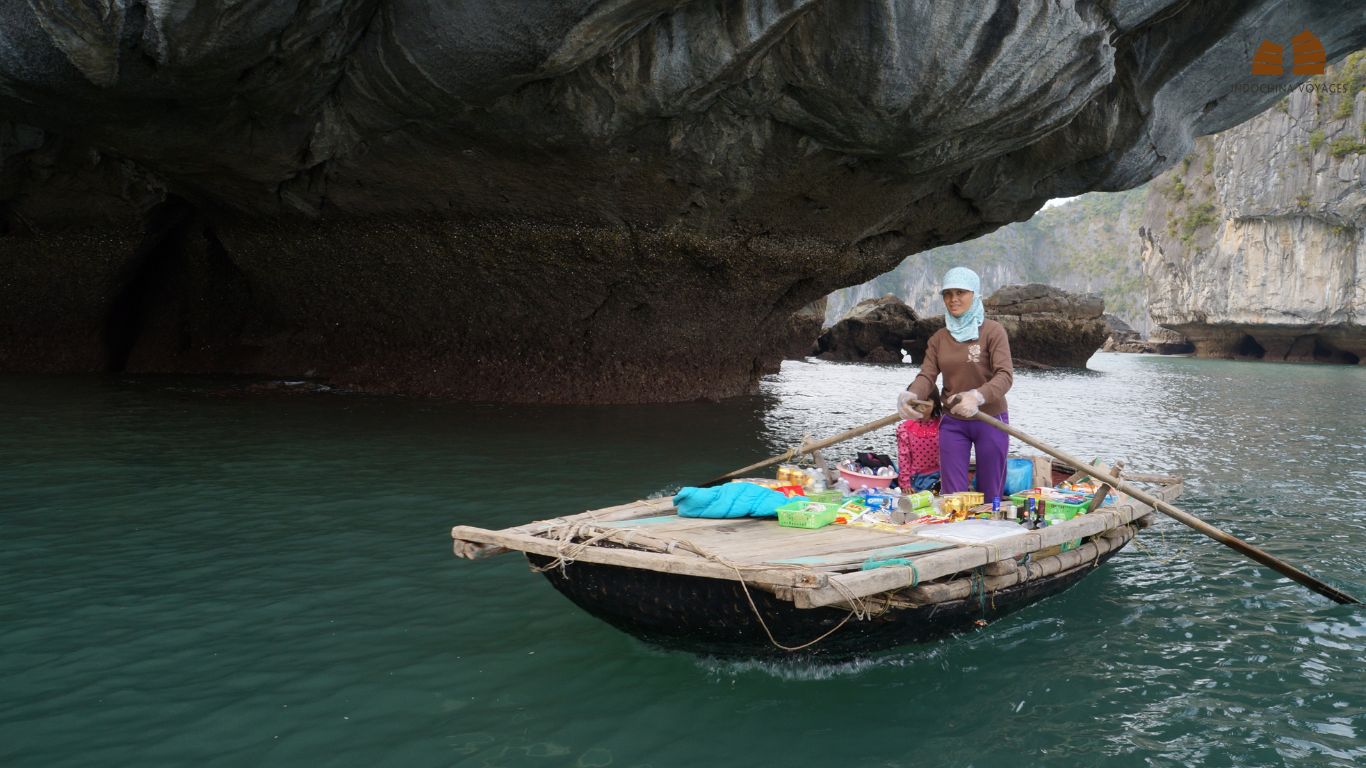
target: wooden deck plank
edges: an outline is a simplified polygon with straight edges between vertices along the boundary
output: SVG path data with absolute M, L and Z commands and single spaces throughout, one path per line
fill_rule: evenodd
M 772 519 L 767 520 L 752 518 L 738 518 L 734 519 L 685 519 L 677 523 L 651 529 L 652 535 L 668 536 L 688 540 L 701 545 L 705 542 L 720 542 L 731 544 L 738 542 L 767 542 L 779 534 L 774 532 L 773 528 L 780 528 Z
M 715 521 L 719 525 L 701 526 L 686 530 L 661 530 L 655 526 L 641 529 L 653 538 L 687 543 L 703 551 L 736 563 L 755 564 L 798 555 L 809 556 L 849 551 L 866 552 L 892 545 L 908 543 L 908 535 L 833 526 L 816 530 L 794 529 L 778 526 L 773 520 L 743 519 Z
M 604 527 L 621 528 L 648 528 L 656 535 L 668 532 L 712 528 L 729 523 L 735 523 L 746 519 L 727 520 L 683 517 L 676 514 L 667 514 L 647 517 L 598 523 Z
M 941 542 L 921 540 L 882 549 L 821 555 L 769 560 L 764 562 L 776 564 L 797 564 L 815 567 L 853 564 L 858 565 L 869 559 L 888 559 L 928 553 L 953 548 L 956 544 Z
M 907 537 L 900 534 L 839 526 L 830 526 L 814 530 L 786 528 L 770 521 L 765 525 L 739 530 L 698 529 L 679 533 L 675 538 L 684 538 L 700 547 L 713 551 L 737 562 L 757 562 L 803 555 L 818 555 L 855 550 L 872 550 L 907 542 Z
M 793 538 L 773 542 L 766 546 L 757 546 L 747 551 L 745 556 L 759 562 L 770 562 L 775 559 L 781 559 L 799 556 L 808 556 L 858 552 L 867 553 L 911 542 L 911 535 L 855 528 L 844 530 L 844 535 L 836 535 L 833 530 L 831 536 L 816 540 L 804 540 Z
M 657 499 L 639 500 L 619 505 L 553 518 L 539 520 L 501 530 L 513 534 L 536 534 L 576 523 L 621 521 L 637 518 L 660 516 L 667 511 L 673 509 L 671 497 L 662 497 Z M 489 544 L 472 543 L 457 555 L 471 559 L 479 559 L 512 551 L 507 548 Z
M 865 551 L 908 542 L 907 534 L 834 526 L 814 530 L 787 528 L 777 525 L 773 519 L 740 518 L 729 519 L 682 518 L 667 515 L 595 524 L 599 528 L 638 531 L 650 538 L 661 541 L 685 542 L 704 550 L 737 562 L 761 562 L 796 555 L 815 555 L 846 551 Z M 553 539 L 555 531 L 544 533 Z
M 671 542 L 684 543 L 732 562 L 748 565 L 770 563 L 794 556 L 815 556 L 836 555 L 827 562 L 838 564 L 860 564 L 875 550 L 908 543 L 912 538 L 906 534 L 833 526 L 815 530 L 784 528 L 771 519 L 738 518 L 730 519 L 678 518 L 662 516 L 601 524 L 597 527 L 640 532 L 651 541 L 666 545 Z M 641 541 L 632 534 L 632 538 L 618 537 L 617 542 Z M 941 549 L 951 545 L 940 544 L 934 548 Z
M 740 580 L 735 569 L 691 555 L 683 555 L 648 552 L 622 548 L 588 547 L 574 554 L 575 561 L 597 563 L 685 575 L 734 580 Z M 531 535 L 488 530 L 466 526 L 457 526 L 452 529 L 452 538 L 458 542 L 480 543 L 552 557 L 560 555 L 560 543 Z M 765 569 L 744 569 L 743 581 L 763 586 L 804 586 L 825 585 L 828 574 L 792 567 Z

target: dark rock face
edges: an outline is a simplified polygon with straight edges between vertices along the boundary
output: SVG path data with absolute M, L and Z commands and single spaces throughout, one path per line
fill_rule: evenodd
M 1087 360 L 1101 347 L 1108 333 L 1102 314 L 1104 306 L 1100 297 L 1090 294 L 1078 295 L 1040 284 L 1030 284 L 1019 286 L 1006 286 L 983 301 L 987 315 L 1001 323 L 1008 333 L 1013 358 L 1018 361 L 1027 361 L 1051 367 L 1085 368 Z
M 1266 108 L 1278 95 L 1234 90 L 1250 82 L 1245 41 L 1315 31 L 1333 60 L 1366 43 L 1366 27 L 1351 1 L 1073 3 L 659 2 L 655 0 L 543 3 L 328 0 L 307 4 L 207 1 L 59 3 L 0 3 L 0 256 L 0 370 L 130 370 L 311 375 L 365 388 L 486 399 L 632 402 L 744 393 L 777 364 L 789 315 L 835 288 L 862 282 L 919 250 L 972 237 L 1032 214 L 1047 198 L 1136 186 L 1177 161 L 1196 137 L 1231 126 Z
M 823 297 L 817 301 L 813 302 L 792 315 L 789 319 L 785 336 L 784 359 L 803 359 L 808 356 L 818 353 L 818 340 L 822 333 L 822 328 L 827 309 L 827 298 Z
M 1216 326 L 1194 324 L 1188 327 L 1178 325 L 1176 329 L 1193 334 L 1186 351 L 1193 351 L 1197 356 L 1229 359 L 1358 365 L 1366 358 L 1366 346 L 1360 326 L 1317 329 L 1307 332 L 1304 327 L 1255 324 L 1239 325 L 1233 324 Z
M 1102 317 L 1108 334 L 1102 346 L 1102 351 L 1111 352 L 1136 352 L 1143 351 L 1140 334 L 1119 317 L 1106 312 Z
M 817 344 L 817 353 L 822 359 L 873 363 L 900 363 L 902 359 L 902 341 L 916 337 L 918 317 L 911 308 L 895 296 L 888 295 L 877 299 L 869 299 L 859 303 L 834 325 L 821 334 Z
M 1005 286 L 983 302 L 987 317 L 999 321 L 1008 332 L 1013 360 L 1018 368 L 1084 367 L 1092 354 L 1100 348 L 1108 333 L 1102 317 L 1103 302 L 1094 295 L 1075 295 L 1049 285 Z M 943 315 L 918 319 L 915 312 L 895 297 L 890 295 L 879 299 L 863 301 L 820 338 L 821 358 L 868 362 L 901 362 L 903 349 L 916 362 L 923 360 L 929 338 L 944 326 Z
M 1194 352 L 1195 347 L 1180 334 L 1162 327 L 1155 327 L 1147 340 L 1141 338 L 1140 334 L 1127 326 L 1122 320 L 1109 314 L 1103 315 L 1109 334 L 1102 347 L 1102 351 L 1124 353 L 1177 354 L 1188 354 Z
M 1153 329 L 1146 342 L 1149 349 L 1144 351 L 1150 351 L 1156 354 L 1189 354 L 1195 352 L 1195 346 L 1185 337 L 1176 331 L 1159 326 Z
M 1031 284 L 1005 286 L 983 301 L 984 307 L 993 318 L 1001 315 L 1014 316 L 1055 314 L 1080 319 L 1098 321 L 1102 327 L 1108 329 L 1104 316 L 1104 304 L 1101 298 L 1093 294 L 1076 294 L 1042 284 Z
M 1149 353 L 1153 351 L 1152 346 L 1138 337 L 1136 332 L 1133 337 L 1118 338 L 1114 336 L 1107 337 L 1102 346 L 1101 350 L 1105 352 L 1132 353 Z

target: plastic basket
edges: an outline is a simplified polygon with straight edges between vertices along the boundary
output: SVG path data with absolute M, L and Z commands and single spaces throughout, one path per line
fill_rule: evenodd
M 897 479 L 895 475 L 882 477 L 854 472 L 840 468 L 839 472 L 841 477 L 848 483 L 851 489 L 856 490 L 867 488 L 885 489 L 890 487 L 891 483 Z
M 1058 501 L 1046 501 L 1046 517 L 1050 520 L 1070 520 L 1086 511 L 1088 504 L 1071 504 Z M 1019 494 L 1010 496 L 1011 501 L 1023 512 L 1027 507 L 1027 496 Z
M 832 504 L 802 500 L 787 503 L 777 508 L 778 521 L 781 526 L 808 529 L 814 529 L 821 528 L 834 522 L 837 513 L 838 507 Z

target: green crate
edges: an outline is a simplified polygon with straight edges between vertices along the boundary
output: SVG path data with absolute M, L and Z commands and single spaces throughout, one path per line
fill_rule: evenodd
M 1063 521 L 1070 520 L 1086 511 L 1088 504 L 1071 504 L 1049 501 L 1046 512 L 1048 520 L 1058 520 Z M 1027 501 L 1025 496 L 1016 494 L 1009 497 L 1015 505 L 1022 518 L 1027 508 Z
M 838 506 L 834 504 L 801 500 L 787 503 L 777 508 L 778 521 L 781 526 L 808 529 L 814 529 L 821 528 L 834 522 L 838 511 Z
M 1087 508 L 1087 504 L 1076 504 L 1056 503 L 1050 502 L 1047 506 L 1046 516 L 1050 519 L 1057 520 L 1070 520 L 1080 514 L 1084 514 Z

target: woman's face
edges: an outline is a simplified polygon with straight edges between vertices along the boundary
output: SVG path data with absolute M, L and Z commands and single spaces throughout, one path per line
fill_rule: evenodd
M 947 289 L 941 293 L 947 311 L 955 318 L 960 317 L 971 308 L 974 297 L 974 292 L 962 289 Z

